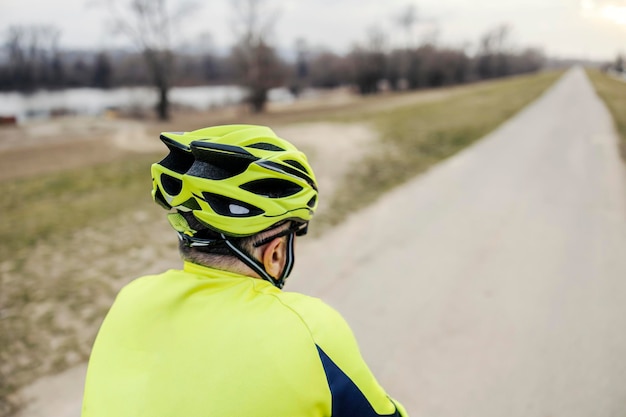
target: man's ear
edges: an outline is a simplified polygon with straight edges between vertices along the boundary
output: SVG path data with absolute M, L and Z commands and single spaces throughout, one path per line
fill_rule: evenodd
M 267 244 L 263 250 L 262 259 L 266 272 L 275 279 L 281 274 L 286 262 L 286 245 L 285 238 L 281 236 L 274 239 Z

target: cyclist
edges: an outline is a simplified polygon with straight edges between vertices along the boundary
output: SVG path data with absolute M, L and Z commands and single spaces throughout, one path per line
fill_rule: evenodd
M 294 265 L 294 243 L 296 236 L 304 235 L 316 208 L 318 192 L 315 177 L 305 155 L 265 126 L 230 125 L 212 127 L 184 133 L 161 133 L 161 139 L 169 149 L 169 155 L 152 166 L 153 199 L 170 212 L 167 217 L 178 235 L 183 268 L 137 279 L 122 289 L 101 327 L 90 358 L 83 401 L 82 417 L 193 416 L 247 417 L 252 416 L 407 416 L 401 405 L 387 396 L 363 361 L 352 332 L 340 315 L 318 299 L 280 290 Z

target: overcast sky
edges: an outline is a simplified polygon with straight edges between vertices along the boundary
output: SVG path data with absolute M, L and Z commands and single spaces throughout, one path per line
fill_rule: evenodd
M 510 42 L 517 47 L 541 47 L 549 56 L 601 59 L 613 59 L 619 51 L 626 52 L 626 0 L 419 0 L 415 1 L 407 0 L 265 0 L 278 12 L 274 32 L 274 42 L 285 51 L 294 45 L 297 38 L 304 38 L 310 46 L 320 46 L 342 53 L 350 49 L 355 43 L 364 41 L 369 28 L 376 27 L 388 35 L 389 44 L 404 44 L 405 36 L 394 22 L 394 18 L 411 3 L 415 5 L 420 23 L 416 25 L 411 35 L 414 43 L 429 38 L 436 39 L 440 45 L 474 47 L 482 33 L 501 24 L 507 24 L 512 28 Z M 67 48 L 110 48 L 124 43 L 122 38 L 115 38 L 107 31 L 105 23 L 106 9 L 87 5 L 91 0 L 0 0 L 0 35 L 11 25 L 26 24 L 52 24 L 61 29 L 61 46 Z M 179 23 L 180 41 L 189 43 L 198 42 L 201 34 L 210 34 L 213 44 L 220 49 L 233 43 L 232 21 L 233 17 L 232 0 L 206 0 L 197 2 L 201 6 Z

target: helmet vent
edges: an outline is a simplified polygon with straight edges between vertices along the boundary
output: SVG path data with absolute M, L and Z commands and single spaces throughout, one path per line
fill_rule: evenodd
M 168 175 L 162 173 L 160 177 L 163 188 L 165 192 L 171 196 L 176 196 L 181 192 L 182 188 L 182 182 L 181 180 Z
M 261 142 L 262 143 L 257 143 L 249 145 L 246 145 L 246 147 L 264 150 L 279 152 L 281 151 L 285 151 L 286 150 L 275 145 L 269 143 Z
M 249 165 L 249 161 L 233 160 L 230 164 L 225 161 L 221 161 L 216 164 L 199 161 L 196 161 L 189 170 L 187 174 L 191 176 L 214 180 L 221 180 L 233 177 L 246 171 L 246 170 Z
M 155 192 L 154 197 L 155 201 L 163 207 L 168 210 L 172 208 L 166 200 L 158 187 L 157 186 Z
M 237 215 L 245 215 L 249 214 L 249 209 L 246 208 L 235 204 L 229 204 L 229 210 L 232 214 Z
M 307 169 L 300 163 L 298 161 L 292 160 L 285 160 L 284 162 L 296 168 L 301 170 L 306 173 L 309 173 Z
M 170 152 L 159 164 L 164 167 L 169 169 L 177 173 L 182 174 L 186 172 L 192 165 L 194 161 L 194 157 L 191 153 L 178 148 L 173 147 L 169 147 Z
M 271 198 L 278 198 L 291 196 L 299 192 L 304 188 L 292 182 L 285 180 L 272 178 L 274 179 L 266 179 L 256 180 L 239 186 L 240 188 L 258 195 Z
M 313 208 L 315 206 L 317 198 L 317 196 L 313 196 L 309 201 L 307 204 L 307 205 L 309 208 Z
M 201 206 L 198 204 L 197 200 L 193 197 L 192 197 L 188 199 L 188 200 L 181 204 L 181 206 L 183 206 L 191 210 L 201 210 Z
M 192 142 L 192 151 L 196 160 L 186 174 L 198 177 L 216 180 L 220 180 L 233 177 L 246 171 L 250 164 L 258 159 L 252 155 L 238 148 L 226 146 L 217 146 L 213 144 L 197 142 Z
M 250 217 L 262 214 L 264 213 L 264 211 L 254 206 L 244 202 L 223 196 L 207 192 L 203 192 L 202 194 L 205 200 L 217 214 L 224 216 L 235 217 Z
M 274 171 L 300 178 L 306 181 L 313 189 L 317 190 L 317 187 L 314 181 L 307 174 L 302 171 L 295 169 L 291 166 L 286 165 L 267 160 L 261 160 L 257 161 L 258 165 L 270 170 Z

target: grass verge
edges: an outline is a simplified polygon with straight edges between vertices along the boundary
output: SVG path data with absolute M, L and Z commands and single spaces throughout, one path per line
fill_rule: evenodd
M 8 197 L 0 224 L 0 237 L 3 243 L 3 249 L 12 252 L 45 240 L 57 234 L 80 229 L 138 206 L 151 204 L 150 191 L 151 187 L 149 174 L 150 164 L 159 159 L 158 155 L 139 155 L 135 154 L 111 163 L 12 181 L 0 182 L 0 194 Z
M 386 192 L 440 161 L 458 152 L 493 130 L 539 96 L 563 74 L 557 71 L 518 77 L 477 85 L 456 95 L 433 102 L 421 103 L 388 111 L 371 114 L 366 113 L 343 120 L 370 120 L 379 131 L 381 140 L 376 149 L 363 160 L 358 162 L 337 188 L 330 205 L 334 209 L 315 221 L 321 225 L 318 230 L 340 223 L 357 207 L 367 206 Z
M 609 75 L 594 69 L 587 69 L 587 74 L 591 81 L 594 87 L 596 92 L 605 103 L 611 113 L 618 133 L 620 137 L 619 147 L 622 158 L 626 161 L 626 81 L 614 78 Z

